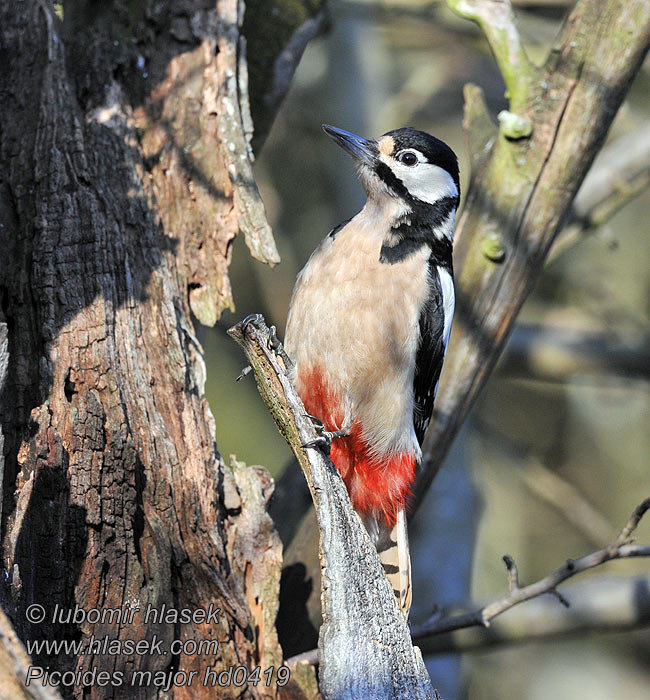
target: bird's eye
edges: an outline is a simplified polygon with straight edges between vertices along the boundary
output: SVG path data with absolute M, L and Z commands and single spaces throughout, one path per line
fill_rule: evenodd
M 417 165 L 418 159 L 415 153 L 407 151 L 399 155 L 398 159 L 404 164 L 408 166 L 412 166 Z

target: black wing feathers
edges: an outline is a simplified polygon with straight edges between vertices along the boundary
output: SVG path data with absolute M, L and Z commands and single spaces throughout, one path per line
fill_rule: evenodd
M 429 297 L 422 310 L 419 321 L 420 331 L 420 342 L 417 353 L 414 380 L 414 427 L 419 444 L 421 445 L 432 414 L 436 387 L 442 368 L 445 352 L 444 339 L 444 314 L 443 295 L 436 261 L 432 259 L 430 265 Z
M 421 445 L 432 414 L 437 383 L 439 379 L 446 349 L 444 345 L 444 305 L 443 292 L 438 271 L 441 267 L 453 276 L 452 263 L 452 242 L 447 236 L 432 237 L 430 229 L 411 225 L 398 231 L 402 236 L 398 243 L 392 246 L 382 245 L 380 263 L 397 264 L 426 244 L 430 249 L 429 264 L 429 291 L 428 298 L 421 311 L 419 321 L 420 341 L 416 357 L 416 364 L 414 378 L 414 427 L 419 444 Z

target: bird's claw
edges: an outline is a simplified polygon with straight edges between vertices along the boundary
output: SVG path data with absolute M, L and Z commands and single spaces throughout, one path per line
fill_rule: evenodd
M 268 336 L 267 345 L 273 352 L 283 360 L 286 370 L 290 370 L 294 366 L 293 362 L 285 350 L 281 342 L 277 336 L 277 328 L 273 325 L 268 328 Z M 242 320 L 240 325 L 241 333 L 245 335 L 249 326 L 263 331 L 265 327 L 264 318 L 261 314 L 254 313 L 248 315 Z M 242 378 L 245 374 L 244 372 L 238 379 Z
M 322 449 L 325 454 L 329 455 L 331 450 L 332 441 L 337 438 L 349 436 L 349 429 L 344 428 L 336 431 L 327 431 L 322 420 L 306 412 L 305 416 L 311 420 L 318 435 L 317 438 L 302 445 L 303 448 L 317 448 Z
M 245 337 L 248 326 L 251 325 L 256 326 L 263 317 L 259 314 L 248 314 L 241 322 L 241 332 Z M 252 367 L 249 365 L 243 368 L 239 375 L 236 377 L 236 381 L 239 382 L 244 378 L 252 371 Z
M 328 433 L 324 433 L 320 435 L 315 439 L 306 443 L 302 444 L 301 447 L 305 449 L 310 448 L 317 448 L 322 450 L 325 454 L 329 456 L 331 449 L 332 440 Z
M 324 426 L 323 422 L 319 418 L 308 413 L 304 413 L 303 416 L 309 418 L 315 426 L 316 426 L 317 430 L 324 430 Z
M 249 314 L 242 320 L 241 325 L 241 332 L 244 336 L 246 332 L 249 325 L 256 326 L 259 322 L 264 320 L 261 314 L 253 313 L 254 314 Z
M 287 370 L 291 369 L 293 366 L 293 362 L 286 352 L 281 342 L 277 336 L 276 326 L 272 325 L 269 329 L 269 335 L 268 346 L 274 353 L 282 359 Z

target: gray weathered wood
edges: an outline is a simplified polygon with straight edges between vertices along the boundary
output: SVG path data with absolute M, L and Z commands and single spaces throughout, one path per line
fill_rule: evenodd
M 319 642 L 320 656 L 319 687 L 325 700 L 395 700 L 419 700 L 436 696 L 418 648 L 412 645 L 408 626 L 383 571 L 375 550 L 360 520 L 352 508 L 345 486 L 332 462 L 317 449 L 300 447 L 315 438 L 315 431 L 293 386 L 268 344 L 268 330 L 261 316 L 257 316 L 251 321 L 238 324 L 228 332 L 243 348 L 254 370 L 259 389 L 285 438 L 293 450 L 303 470 L 313 498 L 320 529 L 320 553 L 322 580 L 321 597 L 323 616 Z

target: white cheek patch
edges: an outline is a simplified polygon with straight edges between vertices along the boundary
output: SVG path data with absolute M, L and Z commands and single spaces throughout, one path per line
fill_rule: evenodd
M 445 197 L 458 197 L 458 189 L 451 175 L 441 167 L 428 163 L 419 163 L 418 165 L 409 167 L 399 162 L 393 162 L 392 169 L 396 176 L 401 180 L 411 196 L 425 203 L 433 204 Z

